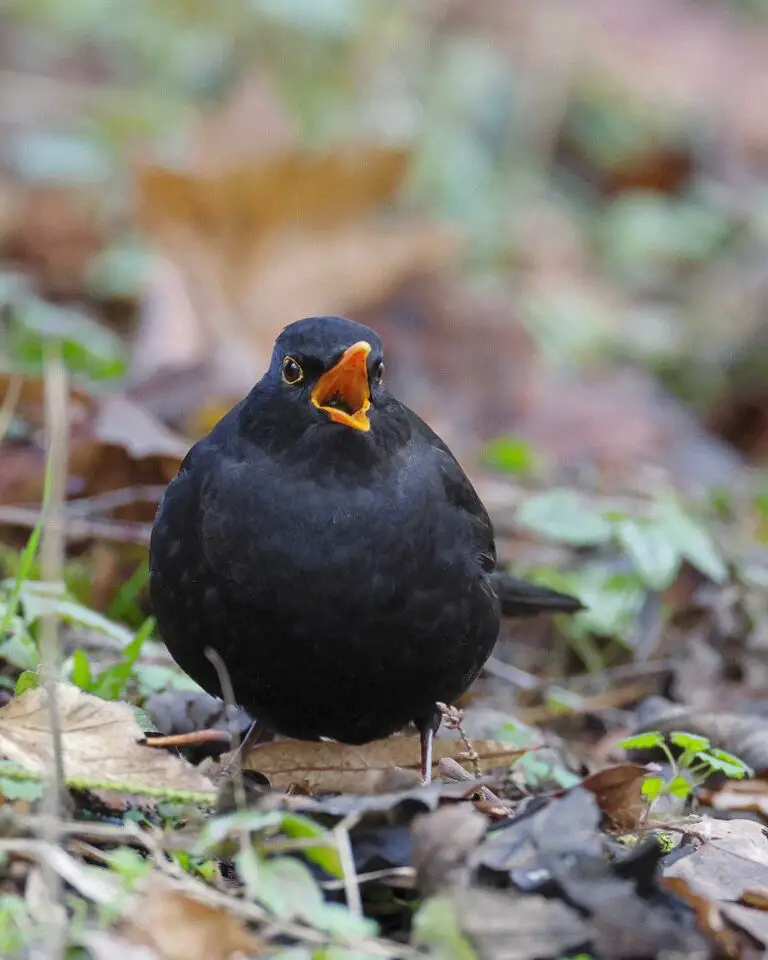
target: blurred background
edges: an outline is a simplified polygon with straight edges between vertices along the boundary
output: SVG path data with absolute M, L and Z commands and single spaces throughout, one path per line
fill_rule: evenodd
M 719 652 L 703 662 L 710 673 L 678 681 L 678 690 L 764 692 L 764 670 L 745 666 L 746 651 L 764 646 L 751 615 L 724 640 L 723 609 L 765 602 L 768 525 L 768 97 L 768 4 L 762 0 L 483 0 L 132 0 L 7 0 L 0 8 L 0 556 L 6 577 L 18 574 L 20 548 L 37 522 L 44 486 L 44 367 L 59 355 L 70 375 L 66 581 L 80 606 L 135 628 L 145 615 L 146 543 L 156 500 L 186 451 L 262 375 L 278 330 L 305 315 L 344 314 L 375 327 L 385 341 L 390 387 L 444 436 L 473 476 L 498 525 L 502 558 L 518 570 L 580 593 L 592 610 L 544 638 L 525 626 L 530 654 L 510 657 L 531 671 L 565 674 L 668 655 L 691 666 L 693 641 Z M 35 652 L 6 645 L 7 686 Z M 693 604 L 704 620 L 676 622 Z M 719 583 L 714 602 L 695 592 Z

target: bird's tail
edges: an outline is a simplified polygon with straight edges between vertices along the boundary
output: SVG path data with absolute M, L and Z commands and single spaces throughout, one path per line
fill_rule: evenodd
M 530 582 L 516 579 L 500 571 L 496 571 L 490 576 L 494 591 L 500 602 L 502 616 L 517 617 L 532 616 L 542 613 L 573 613 L 583 609 L 583 604 L 576 598 Z

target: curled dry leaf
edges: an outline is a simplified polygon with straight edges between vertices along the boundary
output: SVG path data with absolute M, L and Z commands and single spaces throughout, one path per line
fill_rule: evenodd
M 649 807 L 642 794 L 642 785 L 647 773 L 645 767 L 635 764 L 626 763 L 603 769 L 585 778 L 582 782 L 582 786 L 594 794 L 602 811 L 621 830 L 633 830 L 641 823 Z
M 245 768 L 267 775 L 275 788 L 286 788 L 292 784 L 306 783 L 311 790 L 321 792 L 370 793 L 380 778 L 381 771 L 394 767 L 419 770 L 419 742 L 413 737 L 393 737 L 358 746 L 332 742 L 310 742 L 294 740 L 282 740 L 260 745 L 251 752 L 245 762 Z M 526 752 L 503 742 L 487 740 L 474 743 L 482 771 L 508 766 Z M 462 761 L 465 747 L 461 741 L 437 739 L 434 744 L 433 761 L 436 766 L 442 759 L 451 758 Z
M 67 781 L 97 787 L 163 794 L 175 792 L 210 794 L 213 804 L 214 794 L 212 783 L 188 763 L 170 754 L 146 748 L 138 742 L 144 736 L 128 704 L 104 701 L 69 684 L 56 683 L 56 691 L 63 745 L 63 762 Z M 51 770 L 53 761 L 46 686 L 26 691 L 0 710 L 0 755 L 30 771 L 43 775 Z
M 729 781 L 719 790 L 701 790 L 699 796 L 700 801 L 716 810 L 733 812 L 738 811 L 747 811 L 759 814 L 764 821 L 768 821 L 768 782 L 764 779 L 745 781 Z
M 255 956 L 265 953 L 264 944 L 250 932 L 244 922 L 221 907 L 204 903 L 187 892 L 155 878 L 146 888 L 130 914 L 123 934 L 132 943 L 151 948 L 160 960 L 227 960 L 234 956 Z

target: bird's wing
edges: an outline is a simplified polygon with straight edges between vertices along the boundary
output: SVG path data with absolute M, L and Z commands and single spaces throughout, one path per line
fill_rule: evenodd
M 439 452 L 441 470 L 446 493 L 451 503 L 470 517 L 473 525 L 479 555 L 493 590 L 500 602 L 501 612 L 504 617 L 532 616 L 539 613 L 574 612 L 583 609 L 583 605 L 575 598 L 544 586 L 513 578 L 504 571 L 496 569 L 497 563 L 493 526 L 487 511 L 470 481 L 448 447 L 435 432 L 410 409 L 401 405 L 412 430 Z
M 403 415 L 414 433 L 427 442 L 437 453 L 443 483 L 448 500 L 454 507 L 463 512 L 471 522 L 480 560 L 484 570 L 488 572 L 495 570 L 497 562 L 493 526 L 487 511 L 461 466 L 443 440 L 420 418 L 404 404 L 400 404 Z

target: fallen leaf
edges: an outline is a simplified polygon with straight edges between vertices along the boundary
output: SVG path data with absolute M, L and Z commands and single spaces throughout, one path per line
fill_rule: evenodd
M 484 836 L 489 821 L 470 805 L 454 804 L 445 806 L 430 814 L 417 817 L 411 825 L 412 859 L 416 874 L 416 887 L 423 897 L 433 896 L 451 887 L 468 885 L 470 873 L 469 857 Z
M 276 335 L 287 323 L 307 315 L 353 313 L 382 301 L 407 278 L 455 264 L 459 249 L 455 230 L 435 223 L 374 221 L 374 210 L 392 199 L 405 175 L 409 153 L 385 146 L 347 146 L 323 153 L 288 149 L 242 166 L 216 171 L 182 173 L 157 167 L 138 172 L 143 217 L 161 258 L 146 295 L 133 349 L 132 383 L 156 410 L 165 409 L 169 389 L 161 372 L 170 369 L 178 380 L 182 370 L 196 391 L 184 389 L 191 403 L 239 400 L 265 368 Z
M 89 931 L 83 935 L 83 942 L 94 960 L 163 960 L 154 950 L 144 946 L 131 943 L 124 938 L 109 931 L 101 930 Z
M 215 799 L 212 783 L 188 763 L 170 754 L 144 747 L 138 742 L 144 735 L 128 704 L 104 701 L 69 684 L 57 683 L 56 689 L 63 746 L 63 762 L 67 782 L 135 793 L 150 792 L 160 796 L 177 791 L 181 793 L 210 794 L 211 805 Z M 35 773 L 45 775 L 52 769 L 53 757 L 46 688 L 40 687 L 22 693 L 0 710 L 0 755 Z
M 746 932 L 764 946 L 768 946 L 768 914 L 763 910 L 758 910 L 739 904 L 726 903 L 722 905 L 722 913 L 733 925 Z
M 457 916 L 459 929 L 483 960 L 537 960 L 542 957 L 557 957 L 582 948 L 589 940 L 589 926 L 579 913 L 561 901 L 536 895 L 516 896 L 509 892 L 475 889 L 457 891 L 452 897 L 440 897 L 426 902 L 425 906 L 431 913 L 443 906 L 439 913 L 440 922 L 433 925 L 427 922 L 429 915 L 416 918 L 418 943 L 439 946 L 450 917 Z
M 167 429 L 137 403 L 117 393 L 96 394 L 79 387 L 69 386 L 69 418 L 70 426 L 68 495 L 73 496 L 92 496 L 135 485 L 165 484 L 174 476 L 189 444 Z M 42 501 L 45 457 L 42 435 L 45 421 L 43 380 L 31 377 L 24 379 L 14 414 L 17 437 L 7 438 L 1 445 L 3 470 L 0 476 L 0 504 L 37 502 Z M 11 383 L 10 375 L 0 373 L 0 404 Z M 142 516 L 152 520 L 154 504 L 144 504 Z
M 733 934 L 727 929 L 723 920 L 721 909 L 716 901 L 707 898 L 693 891 L 685 879 L 678 877 L 668 877 L 663 880 L 663 885 L 682 899 L 695 911 L 698 927 L 701 933 L 717 942 L 729 955 L 734 955 L 736 950 L 736 943 Z
M 635 764 L 621 764 L 598 771 L 582 780 L 582 786 L 594 794 L 601 809 L 614 823 L 620 830 L 631 831 L 639 825 L 647 813 L 648 805 L 642 794 L 642 786 L 647 774 L 645 767 Z
M 700 801 L 715 810 L 736 812 L 741 811 L 758 813 L 764 820 L 768 821 L 768 782 L 764 779 L 745 781 L 728 781 L 718 790 L 700 790 L 699 795 Z
M 381 771 L 394 766 L 409 769 L 420 769 L 418 740 L 411 737 L 392 737 L 357 746 L 335 742 L 315 742 L 292 740 L 280 740 L 257 746 L 246 759 L 245 768 L 268 776 L 274 788 L 286 788 L 292 784 L 306 782 L 311 790 L 322 792 L 369 793 Z M 526 752 L 503 742 L 486 740 L 474 742 L 481 769 L 486 770 L 508 766 Z M 461 760 L 466 748 L 462 742 L 438 739 L 434 742 L 433 761 L 435 767 L 444 757 Z
M 768 910 L 768 886 L 757 887 L 749 888 L 743 891 L 740 899 L 742 903 L 748 906 L 763 910 Z
M 130 915 L 123 932 L 126 938 L 133 943 L 151 948 L 162 960 L 227 960 L 235 955 L 255 956 L 265 953 L 265 946 L 247 927 L 243 921 L 219 906 L 211 906 L 187 892 L 155 879 L 146 888 Z
M 700 823 L 687 826 L 685 832 L 703 841 L 699 847 L 687 856 L 678 859 L 665 869 L 664 876 L 684 879 L 694 893 L 708 899 L 718 901 L 738 901 L 745 890 L 768 885 L 768 842 L 763 825 L 751 820 L 736 820 L 720 821 L 707 818 Z

